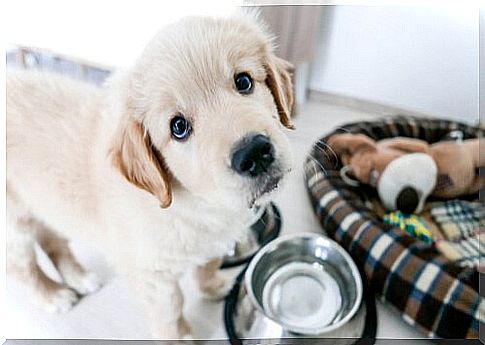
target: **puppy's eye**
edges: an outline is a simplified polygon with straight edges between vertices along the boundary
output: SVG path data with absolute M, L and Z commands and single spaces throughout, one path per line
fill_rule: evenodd
M 249 74 L 244 72 L 240 73 L 235 76 L 235 86 L 239 93 L 244 94 L 249 94 L 252 92 L 253 88 L 253 83 L 251 78 Z
M 176 139 L 179 140 L 183 140 L 187 139 L 191 132 L 191 126 L 189 122 L 181 115 L 176 115 L 178 116 L 173 117 L 170 124 L 171 132 L 172 136 Z

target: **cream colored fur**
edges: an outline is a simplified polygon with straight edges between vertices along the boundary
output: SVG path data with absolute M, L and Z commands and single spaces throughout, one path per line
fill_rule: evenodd
M 250 216 L 249 201 L 252 196 L 248 179 L 239 176 L 230 169 L 230 157 L 234 144 L 247 134 L 262 133 L 270 137 L 284 172 L 290 169 L 288 142 L 284 134 L 284 126 L 291 127 L 289 117 L 293 101 L 288 64 L 274 56 L 269 35 L 254 17 L 245 15 L 228 19 L 188 18 L 165 28 L 151 42 L 132 68 L 116 74 L 106 87 L 99 88 L 59 76 L 31 71 L 7 71 L 7 140 L 8 272 L 22 279 L 41 303 L 52 311 L 66 311 L 78 300 L 77 294 L 90 293 L 99 287 L 97 279 L 78 264 L 67 246 L 67 240 L 79 238 L 97 247 L 130 283 L 145 306 L 156 338 L 174 339 L 189 335 L 190 330 L 182 315 L 183 300 L 178 281 L 181 275 L 193 266 L 198 266 L 223 255 L 245 230 L 243 225 Z M 36 242 L 45 250 L 63 277 L 64 284 L 53 282 L 37 266 L 33 247 Z M 169 125 L 171 117 L 181 112 L 193 123 L 193 133 L 185 143 L 171 139 Z M 225 288 L 218 279 L 216 265 L 213 260 L 207 268 L 198 270 L 202 290 L 218 297 Z M 256 84 L 252 95 L 240 95 L 234 88 L 234 75 L 240 72 L 249 72 Z

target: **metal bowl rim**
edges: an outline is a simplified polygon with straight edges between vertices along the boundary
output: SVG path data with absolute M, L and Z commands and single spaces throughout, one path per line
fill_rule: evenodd
M 283 329 L 288 327 L 283 325 L 272 317 L 268 316 L 257 301 L 251 285 L 251 278 L 257 264 L 264 255 L 281 243 L 298 238 L 316 239 L 321 238 L 329 241 L 334 247 L 344 258 L 350 266 L 356 287 L 356 299 L 352 308 L 347 314 L 347 315 L 336 323 L 329 326 L 327 325 L 312 331 L 302 327 L 290 327 L 293 329 L 287 329 L 288 331 L 310 335 L 316 335 L 326 333 L 334 330 L 340 327 L 346 323 L 355 315 L 359 308 L 362 300 L 362 278 L 358 269 L 355 263 L 351 257 L 343 248 L 340 244 L 326 236 L 320 234 L 309 232 L 301 232 L 303 233 L 288 234 L 281 236 L 270 242 L 260 249 L 250 262 L 245 273 L 244 280 L 244 284 L 249 298 L 254 307 L 265 317 L 280 325 Z

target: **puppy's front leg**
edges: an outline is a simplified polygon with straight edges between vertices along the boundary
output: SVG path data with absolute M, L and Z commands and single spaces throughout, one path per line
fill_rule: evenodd
M 206 298 L 216 300 L 224 298 L 230 290 L 232 285 L 232 280 L 220 272 L 220 267 L 222 263 L 222 258 L 216 258 L 206 263 L 205 265 L 197 267 L 196 272 L 196 279 L 198 283 L 199 289 Z
M 170 273 L 158 271 L 143 271 L 131 277 L 131 283 L 144 303 L 145 309 L 150 322 L 153 336 L 158 339 L 180 339 L 190 337 L 190 328 L 183 316 L 183 296 L 178 283 L 178 278 Z

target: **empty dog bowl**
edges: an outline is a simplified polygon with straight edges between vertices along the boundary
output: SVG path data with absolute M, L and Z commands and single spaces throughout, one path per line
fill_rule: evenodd
M 250 223 L 248 231 L 243 239 L 235 244 L 233 249 L 224 256 L 221 268 L 228 268 L 240 265 L 249 261 L 261 247 L 277 237 L 279 234 L 281 226 L 281 217 L 277 207 L 272 202 L 259 208 L 256 212 L 253 219 Z
M 345 250 L 329 238 L 314 233 L 302 233 L 280 237 L 264 246 L 251 261 L 244 275 L 244 284 L 241 284 L 237 298 L 232 309 L 230 326 L 239 338 L 278 338 L 288 336 L 322 336 L 331 337 L 337 334 L 339 328 L 351 320 L 359 309 L 362 297 L 362 281 L 357 267 Z

